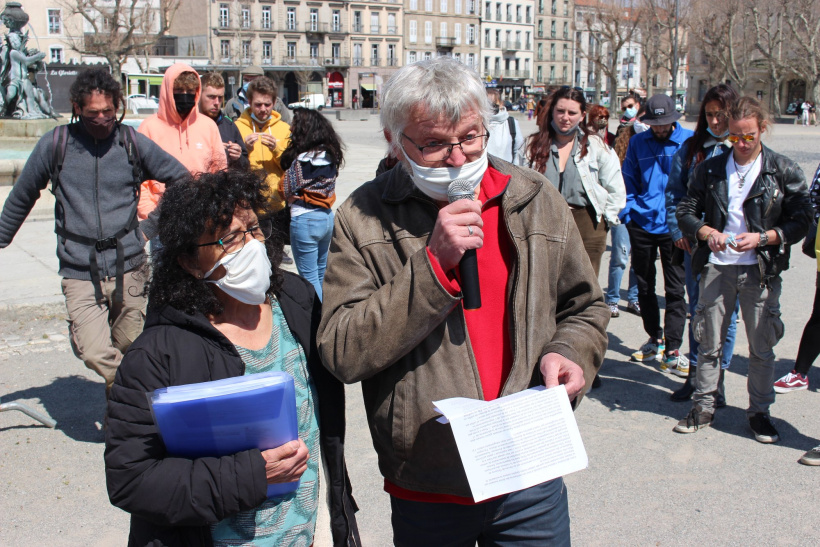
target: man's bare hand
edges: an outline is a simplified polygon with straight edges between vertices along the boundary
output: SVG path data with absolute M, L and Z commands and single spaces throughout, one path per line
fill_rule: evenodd
M 428 246 L 431 253 L 438 261 L 444 271 L 448 271 L 457 266 L 466 250 L 480 248 L 483 244 L 483 237 L 481 211 L 481 202 L 462 199 L 448 205 L 439 210 L 438 216 Z
M 739 252 L 745 252 L 757 248 L 761 238 L 759 233 L 751 233 L 745 232 L 736 236 L 736 245 L 734 249 Z
M 263 145 L 267 146 L 271 150 L 275 150 L 277 143 L 277 139 L 269 134 L 260 134 L 260 140 Z
M 691 253 L 691 243 L 685 236 L 673 242 L 676 247 L 685 251 L 688 253 Z
M 542 357 L 540 365 L 540 370 L 545 380 L 545 387 L 550 388 L 564 384 L 570 400 L 573 400 L 581 391 L 584 387 L 585 383 L 583 371 L 580 366 L 563 356 L 557 353 L 548 353 Z
M 223 144 L 229 161 L 234 161 L 238 160 L 241 156 L 241 148 L 239 144 L 230 141 Z
M 245 137 L 244 141 L 247 147 L 251 148 L 258 139 L 259 141 L 259 134 L 255 133 L 251 133 Z

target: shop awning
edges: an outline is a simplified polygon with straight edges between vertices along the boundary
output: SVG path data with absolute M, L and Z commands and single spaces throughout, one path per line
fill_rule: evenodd
M 163 79 L 163 75 L 154 75 L 138 74 L 128 75 L 129 82 L 134 80 L 143 81 L 147 81 L 151 85 L 161 86 Z
M 362 89 L 366 90 L 367 91 L 376 91 L 376 87 L 375 84 L 371 83 L 361 83 L 360 85 Z

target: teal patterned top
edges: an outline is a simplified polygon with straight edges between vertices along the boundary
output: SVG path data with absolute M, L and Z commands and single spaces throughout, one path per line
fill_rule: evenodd
M 307 469 L 302 476 L 300 486 L 296 492 L 268 499 L 258 508 L 238 513 L 212 526 L 214 546 L 310 546 L 313 542 L 318 503 L 320 454 L 318 416 L 315 385 L 308 373 L 304 351 L 288 327 L 277 300 L 271 299 L 273 326 L 270 339 L 265 349 L 251 350 L 239 346 L 235 346 L 246 367 L 245 375 L 271 371 L 281 371 L 289 373 L 294 378 L 298 419 L 299 438 L 305 443 L 310 454 Z

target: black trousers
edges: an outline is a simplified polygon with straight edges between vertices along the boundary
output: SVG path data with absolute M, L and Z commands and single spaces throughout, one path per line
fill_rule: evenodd
M 816 291 L 811 315 L 804 329 L 800 342 L 795 365 L 795 371 L 805 376 L 809 371 L 814 361 L 820 353 L 820 272 L 817 272 Z
M 665 336 L 666 351 L 677 350 L 681 347 L 686 318 L 685 279 L 682 250 L 675 247 L 669 234 L 653 234 L 646 231 L 633 222 L 628 222 L 627 227 L 632 248 L 632 265 L 637 279 L 638 289 L 638 299 L 641 309 L 641 315 L 646 333 L 652 338 L 659 339 Z M 656 268 L 655 263 L 659 253 L 663 272 L 666 303 L 663 328 L 660 323 L 660 312 L 658 299 L 655 293 L 656 281 Z

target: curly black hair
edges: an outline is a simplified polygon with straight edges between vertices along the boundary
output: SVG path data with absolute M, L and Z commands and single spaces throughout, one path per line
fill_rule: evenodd
M 317 110 L 298 108 L 294 111 L 291 127 L 291 133 L 290 140 L 280 159 L 280 166 L 283 170 L 287 170 L 301 153 L 317 150 L 324 150 L 329 157 L 331 162 L 339 169 L 344 163 L 343 151 L 344 147 L 328 118 Z
M 81 73 L 73 83 L 70 88 L 70 101 L 82 109 L 85 105 L 86 99 L 91 95 L 93 91 L 97 91 L 112 98 L 113 102 L 116 107 L 123 106 L 123 116 L 125 112 L 125 100 L 121 85 L 111 74 L 107 68 L 98 67 L 86 70 Z M 72 120 L 76 114 L 72 108 Z
M 196 257 L 199 250 L 197 244 L 201 235 L 230 227 L 236 207 L 253 209 L 261 217 L 267 203 L 265 194 L 266 184 L 260 174 L 237 169 L 230 169 L 212 173 L 203 173 L 184 181 L 169 186 L 160 201 L 159 226 L 159 237 L 163 247 L 154 255 L 153 274 L 148 286 L 149 309 L 157 310 L 168 304 L 190 315 L 200 312 L 211 317 L 220 315 L 224 309 L 209 284 L 184 270 L 179 263 L 179 257 Z M 273 235 L 265 242 L 273 272 L 268 294 L 278 293 L 284 279 L 278 268 L 282 260 L 284 244 L 283 234 L 275 229 Z

